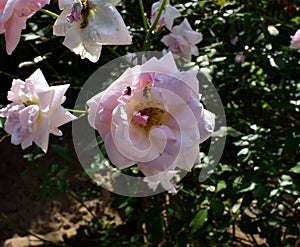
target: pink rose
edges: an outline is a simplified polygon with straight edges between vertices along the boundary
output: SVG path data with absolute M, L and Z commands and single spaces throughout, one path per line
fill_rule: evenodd
M 45 5 L 50 3 L 50 0 L 0 0 L 0 34 L 4 33 L 6 42 L 6 49 L 8 54 L 10 55 L 16 47 L 20 39 L 22 29 L 26 29 L 26 23 L 27 19 L 33 15 Z
M 244 63 L 244 62 L 246 58 L 245 56 L 241 54 L 237 54 L 235 57 L 235 62 L 238 63 L 242 63 L 240 64 Z
M 0 117 L 4 117 L 7 118 L 5 124 L 5 131 L 11 135 L 11 142 L 16 145 L 21 144 L 22 150 L 29 146 L 34 142 L 41 147 L 44 152 L 47 152 L 48 145 L 49 133 L 60 136 L 63 134 L 58 128 L 58 127 L 76 118 L 62 107 L 61 104 L 66 100 L 64 95 L 69 85 L 49 86 L 40 70 L 38 68 L 30 77 L 24 81 L 18 79 L 14 79 L 10 90 L 7 97 L 12 103 L 0 110 Z
M 192 55 L 198 56 L 198 49 L 196 46 L 197 43 L 201 42 L 202 38 L 202 34 L 198 32 L 192 30 L 192 29 L 187 19 L 184 19 L 182 23 L 178 26 L 174 26 L 170 34 L 164 36 L 161 40 L 169 49 L 174 55 L 177 55 L 182 57 L 189 61 L 191 61 Z
M 298 52 L 300 52 L 300 29 L 294 34 L 296 35 L 291 36 L 291 42 L 290 47 L 294 49 L 298 49 Z
M 63 11 L 54 24 L 53 31 L 54 35 L 61 36 L 65 36 L 63 44 L 75 53 L 81 56 L 81 58 L 87 58 L 92 62 L 96 62 L 99 60 L 102 48 L 102 45 L 129 45 L 132 41 L 128 30 L 121 16 L 114 5 L 116 4 L 116 0 L 93 0 L 85 1 L 86 4 L 82 4 L 81 0 L 59 0 L 59 8 Z
M 165 8 L 161 15 L 159 20 L 158 23 L 161 26 L 166 26 L 167 28 L 167 29 L 171 30 L 173 25 L 174 19 L 175 19 L 181 16 L 180 12 L 174 7 L 170 5 L 169 0 L 167 0 L 165 6 Z M 161 0 L 158 2 L 153 3 L 153 4 L 151 8 L 151 24 L 153 24 L 162 3 L 162 0 Z
M 155 189 L 158 183 L 163 182 L 162 185 L 169 185 L 168 181 L 173 177 L 175 168 L 179 168 L 189 171 L 197 160 L 199 152 L 199 144 L 209 138 L 214 128 L 214 114 L 204 109 L 199 100 L 197 71 L 179 71 L 176 65 L 172 54 L 168 53 L 160 59 L 153 58 L 140 65 L 128 69 L 104 91 L 91 98 L 87 103 L 89 107 L 89 122 L 99 133 L 104 141 L 106 151 L 112 163 L 120 169 L 132 166 L 136 164 L 147 178 L 147 182 L 151 188 Z M 175 188 L 165 188 L 173 192 Z

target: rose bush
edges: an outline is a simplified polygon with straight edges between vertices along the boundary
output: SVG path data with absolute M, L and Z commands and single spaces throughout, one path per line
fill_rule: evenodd
M 160 173 L 165 171 L 169 172 L 167 178 L 177 167 L 189 171 L 198 159 L 199 151 L 199 144 L 210 136 L 214 128 L 214 114 L 204 109 L 199 100 L 197 70 L 179 71 L 175 63 L 172 53 L 169 53 L 160 59 L 154 57 L 143 64 L 128 69 L 104 91 L 98 94 L 88 101 L 89 111 L 89 121 L 92 127 L 96 129 L 104 140 L 106 151 L 112 163 L 121 169 L 129 167 L 136 164 L 145 176 L 154 178 L 154 183 L 161 179 Z

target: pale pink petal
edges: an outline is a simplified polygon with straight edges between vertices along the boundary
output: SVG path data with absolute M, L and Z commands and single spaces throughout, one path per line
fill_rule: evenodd
M 8 54 L 11 55 L 13 51 L 16 47 L 19 42 L 21 34 L 22 28 L 23 30 L 26 26 L 26 18 L 24 17 L 19 17 L 14 13 L 12 17 L 6 23 L 6 30 L 5 35 L 6 45 L 6 49 Z
M 298 30 L 297 30 L 295 34 L 292 36 L 291 37 L 290 48 L 297 49 L 298 49 L 299 53 L 300 51 L 300 29 Z
M 165 13 L 163 17 L 164 17 L 165 26 L 166 26 L 168 30 L 171 30 L 173 25 L 174 19 L 175 19 L 181 16 L 180 12 L 176 8 L 172 6 L 168 6 L 165 11 Z
M 101 45 L 96 43 L 97 42 L 91 43 L 87 42 L 89 41 L 84 41 L 83 31 L 80 27 L 80 23 L 74 23 L 67 31 L 63 44 L 71 50 L 76 54 L 81 56 L 81 58 L 88 58 L 91 62 L 95 62 L 99 59 L 102 47 Z
M 115 146 L 115 144 L 110 133 L 105 137 L 104 141 L 106 152 L 109 157 L 111 162 L 120 169 L 123 169 L 134 165 L 137 162 L 128 159 L 121 154 Z
M 22 149 L 24 149 L 31 145 L 34 140 L 36 134 L 37 122 L 39 115 L 39 110 L 38 106 L 35 105 L 26 107 L 19 112 L 19 121 L 20 125 L 19 128 L 16 128 L 14 133 L 12 133 L 12 138 L 14 135 L 19 137 L 19 143 L 13 143 L 13 137 L 12 139 L 12 143 L 15 144 L 19 144 L 21 141 L 21 145 Z
M 169 51 L 170 51 L 175 55 L 181 56 L 189 61 L 191 60 L 191 50 L 192 46 L 182 37 L 178 35 L 171 33 L 169 34 L 164 36 L 161 40 L 165 45 L 169 47 Z
M 163 73 L 170 74 L 168 73 L 173 73 L 179 71 L 177 68 L 175 61 L 172 55 L 173 54 L 169 52 L 164 56 L 158 60 L 156 57 L 152 58 L 143 64 L 141 72 L 143 73 L 150 72 Z
M 4 8 L 1 14 L 0 15 L 0 24 L 3 24 L 8 21 L 8 20 L 12 15 L 14 10 L 15 4 L 16 1 L 14 0 L 6 0 L 8 1 L 1 0 L 1 7 L 0 9 Z
M 22 126 L 26 126 L 29 130 L 31 130 L 30 128 L 31 124 L 38 120 L 39 107 L 36 105 L 32 105 L 30 106 L 23 108 L 25 109 L 20 110 L 19 120 Z
M 199 153 L 199 146 L 197 145 L 193 145 L 189 150 L 185 150 L 179 155 L 178 156 L 176 162 L 176 167 L 180 168 L 187 171 L 190 171 L 194 165 L 197 157 Z
M 35 134 L 36 134 L 34 141 L 43 151 L 44 152 L 46 153 L 48 148 L 49 138 L 50 122 L 51 120 L 46 116 L 42 114 L 40 118 L 39 117 L 39 122 L 38 127 Z
M 40 90 L 36 93 L 39 99 L 40 110 L 44 112 L 50 111 L 49 110 L 51 106 L 51 102 L 53 101 L 54 94 L 54 90 L 52 89 L 48 89 L 46 90 Z
M 164 11 L 162 13 L 158 22 L 158 24 L 162 25 L 167 27 L 167 29 L 171 30 L 173 23 L 175 18 L 177 18 L 181 16 L 180 12 L 174 7 L 170 5 L 169 1 L 166 1 L 166 3 Z M 162 3 L 162 1 L 160 1 L 152 4 L 151 11 L 151 24 L 153 24 L 156 18 L 160 7 Z
M 64 9 L 72 5 L 73 1 L 74 0 L 58 0 L 58 3 L 60 10 Z
M 184 33 L 184 35 L 189 43 L 193 45 L 194 45 L 202 41 L 203 37 L 201 33 L 196 32 L 192 30 L 185 30 Z
M 149 116 L 143 115 L 140 114 L 142 113 L 138 113 L 133 116 L 133 121 L 138 124 L 145 126 L 146 126 L 148 118 L 149 118 Z
M 95 125 L 95 121 L 96 115 L 98 111 L 98 107 L 100 103 L 101 97 L 102 99 L 103 92 L 100 93 L 94 96 L 89 100 L 87 102 L 88 108 L 89 106 L 88 113 L 88 120 L 90 125 L 94 128 L 96 128 Z
M 90 18 L 89 21 L 90 29 L 90 33 L 94 35 L 93 37 L 95 42 L 105 45 L 107 44 L 111 45 L 118 44 L 122 45 L 123 44 L 131 44 L 131 38 L 128 31 L 123 19 L 117 10 L 114 5 L 108 3 L 104 5 L 96 7 L 97 9 L 97 16 L 93 17 L 96 19 Z
M 111 130 L 112 112 L 112 111 L 108 109 L 101 109 L 100 111 L 96 113 L 95 119 L 94 124 L 95 122 L 95 127 L 98 131 L 101 136 L 103 137 L 107 135 Z
M 139 168 L 145 176 L 152 176 L 157 174 L 161 172 L 171 168 L 175 163 L 176 156 L 165 152 L 163 152 L 160 156 L 153 160 L 148 162 L 141 162 L 137 163 L 137 164 Z
M 200 142 L 202 143 L 212 135 L 215 125 L 215 115 L 212 113 L 204 109 L 201 116 L 199 118 L 199 122 L 200 138 Z
M 177 176 L 178 171 L 170 170 L 162 172 L 153 176 L 149 176 L 144 178 L 144 182 L 147 182 L 148 187 L 154 191 L 156 190 L 159 184 L 161 184 L 162 187 L 170 193 L 176 193 L 176 185 L 171 182 L 172 179 Z
M 160 155 L 163 151 L 165 147 L 167 139 L 164 131 L 159 128 L 151 128 L 148 138 L 144 138 L 143 142 L 138 145 L 131 139 L 130 134 L 129 127 L 134 128 L 136 132 L 140 132 L 140 135 L 143 135 L 143 131 L 133 124 L 129 125 L 130 121 L 130 116 L 128 116 L 124 107 L 120 106 L 114 110 L 113 115 L 112 122 L 115 128 L 112 133 L 112 136 L 116 147 L 122 155 L 131 160 L 140 161 L 149 161 L 154 159 Z
M 58 127 L 76 119 L 76 117 L 72 114 L 66 110 L 61 106 L 56 109 L 48 114 L 49 119 L 51 119 L 51 122 L 50 127 L 51 125 L 50 133 L 57 135 L 61 135 L 61 132 L 57 130 L 57 126 Z
M 67 7 L 69 8 L 64 9 L 60 15 L 56 20 L 53 26 L 53 34 L 57 36 L 65 36 L 70 26 L 70 24 L 67 20 L 67 17 L 71 11 L 71 7 Z
M 37 69 L 27 80 L 32 82 L 32 84 L 36 87 L 40 87 L 49 88 L 49 86 L 41 70 L 39 69 Z
M 113 110 L 119 103 L 118 101 L 119 97 L 124 93 L 122 93 L 124 89 L 128 86 L 132 86 L 134 81 L 135 83 L 137 77 L 140 73 L 140 65 L 136 66 L 134 70 L 130 69 L 128 69 L 112 84 L 103 92 L 103 96 L 101 100 L 101 103 L 102 107 Z
M 153 85 L 158 88 L 162 88 L 164 90 L 160 90 L 163 96 L 167 91 L 171 93 L 175 94 L 176 97 L 180 97 L 184 102 L 188 103 L 191 99 L 191 98 L 194 94 L 194 92 L 192 88 L 188 85 L 184 83 L 183 79 L 186 81 L 186 79 L 190 79 L 186 83 L 192 83 L 195 79 L 188 75 L 185 79 L 184 76 L 179 73 L 174 73 L 174 77 L 170 77 L 169 75 L 160 75 L 155 78 L 155 81 Z M 195 85 L 194 86 L 196 89 Z
M 11 86 L 10 90 L 7 95 L 7 99 L 15 103 L 23 103 L 22 99 L 24 86 L 24 81 L 18 79 L 14 79 L 12 83 L 12 88 Z
M 54 95 L 53 100 L 51 106 L 53 108 L 55 108 L 61 105 L 65 101 L 66 97 L 64 95 L 69 87 L 71 85 L 69 84 L 63 84 L 65 85 L 51 86 L 52 91 L 53 89 L 54 91 Z

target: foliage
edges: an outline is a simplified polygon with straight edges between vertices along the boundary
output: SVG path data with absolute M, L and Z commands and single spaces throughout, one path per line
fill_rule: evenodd
M 112 226 L 103 220 L 92 222 L 78 230 L 74 240 L 65 241 L 71 246 L 77 241 L 92 240 L 104 246 L 188 246 L 254 246 L 260 244 L 261 239 L 267 246 L 300 246 L 300 215 L 299 211 L 300 185 L 299 145 L 300 141 L 300 80 L 299 53 L 289 48 L 290 36 L 294 34 L 299 26 L 299 1 L 288 0 L 284 1 L 238 1 L 212 0 L 203 1 L 173 1 L 173 5 L 179 8 L 183 16 L 187 16 L 195 29 L 203 33 L 203 40 L 198 46 L 201 54 L 193 59 L 210 76 L 222 99 L 225 108 L 228 125 L 231 131 L 227 132 L 227 142 L 221 162 L 210 177 L 201 184 L 197 181 L 201 168 L 194 168 L 179 184 L 178 194 L 174 195 L 165 193 L 145 198 L 129 198 L 116 195 L 111 206 L 118 212 L 122 220 L 122 226 Z M 32 18 L 23 42 L 18 47 L 14 58 L 7 58 L 7 63 L 1 67 L 4 87 L 9 87 L 11 79 L 8 74 L 17 74 L 19 78 L 29 74 L 38 66 L 42 67 L 54 85 L 58 82 L 67 82 L 73 84 L 69 95 L 75 95 L 83 82 L 96 68 L 115 57 L 115 52 L 122 55 L 129 51 L 142 50 L 145 36 L 140 15 L 140 8 L 136 1 L 125 0 L 120 8 L 124 16 L 125 22 L 131 29 L 134 46 L 104 47 L 99 63 L 93 64 L 83 61 L 59 44 L 60 39 L 51 35 L 52 18 L 43 14 L 38 14 Z M 47 176 L 52 177 L 54 184 L 44 182 L 43 186 L 57 186 L 59 192 L 63 190 L 59 182 L 65 171 L 53 166 Z M 151 40 L 151 50 L 161 50 L 165 48 L 161 42 L 160 37 Z M 246 58 L 245 63 L 236 63 L 234 57 L 242 53 Z M 144 0 L 144 8 L 149 18 L 151 3 Z M 70 157 L 57 146 L 56 153 L 66 159 Z M 53 4 L 49 9 L 58 13 L 57 7 Z M 207 150 L 207 144 L 203 143 L 203 156 Z M 272 28 L 278 30 L 278 35 L 273 35 Z M 72 106 L 71 100 L 66 103 Z

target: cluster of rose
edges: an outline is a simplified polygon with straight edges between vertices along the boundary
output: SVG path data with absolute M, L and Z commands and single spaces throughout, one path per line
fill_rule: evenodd
M 149 187 L 155 191 L 159 183 L 166 189 L 175 192 L 176 188 L 170 183 L 178 168 L 189 171 L 199 159 L 199 144 L 210 137 L 214 129 L 214 114 L 204 109 L 200 102 L 199 87 L 197 76 L 198 70 L 179 71 L 175 62 L 175 57 L 180 57 L 188 61 L 192 61 L 192 55 L 197 56 L 198 52 L 197 44 L 202 40 L 202 34 L 193 30 L 186 17 L 178 26 L 173 26 L 174 19 L 181 17 L 180 11 L 165 0 L 161 0 L 152 4 L 150 24 L 155 25 L 154 29 L 165 27 L 171 32 L 160 39 L 168 48 L 169 52 L 160 59 L 154 57 L 140 65 L 128 69 L 113 83 L 104 91 L 95 96 L 86 103 L 89 107 L 88 116 L 90 125 L 97 130 L 104 141 L 106 151 L 112 163 L 120 169 L 137 165 L 142 172 L 146 176 Z M 49 86 L 41 71 L 37 70 L 25 81 L 18 79 L 13 80 L 12 86 L 6 98 L 12 102 L 0 111 L 0 117 L 6 118 L 5 131 L 11 135 L 11 142 L 16 145 L 20 144 L 23 149 L 35 143 L 45 152 L 47 152 L 50 133 L 58 136 L 63 134 L 58 127 L 77 118 L 61 106 L 65 99 L 64 94 L 70 85 Z M 116 0 L 59 0 L 58 4 L 62 12 L 55 22 L 53 28 L 53 35 L 64 36 L 63 44 L 73 52 L 93 62 L 97 62 L 100 57 L 102 45 L 128 45 L 132 42 L 130 34 L 121 16 L 115 6 L 120 1 Z M 26 20 L 46 5 L 51 0 L 5 0 L 0 2 L 0 33 L 5 35 L 7 53 L 11 55 L 19 41 L 22 29 L 26 29 Z M 300 29 L 291 38 L 291 48 L 300 49 Z M 242 62 L 244 58 L 240 55 L 237 62 Z

